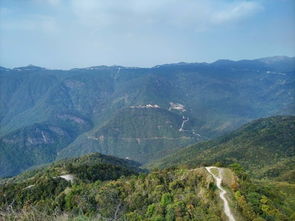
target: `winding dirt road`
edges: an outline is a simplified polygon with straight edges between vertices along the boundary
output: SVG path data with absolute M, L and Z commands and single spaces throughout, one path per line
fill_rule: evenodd
M 236 221 L 230 209 L 228 201 L 225 197 L 226 192 L 224 188 L 221 185 L 222 183 L 223 169 L 221 168 L 210 166 L 212 167 L 206 167 L 206 169 L 214 178 L 216 182 L 217 187 L 221 190 L 220 191 L 219 195 L 222 200 L 223 200 L 224 204 L 224 212 L 226 216 L 227 216 L 229 221 Z M 212 169 L 217 169 L 218 171 L 218 176 L 217 176 L 210 170 Z
M 185 130 L 183 128 L 184 126 L 184 125 L 188 120 L 189 122 L 189 118 L 187 117 L 186 119 L 183 115 L 183 121 L 180 128 L 179 129 L 180 132 Z

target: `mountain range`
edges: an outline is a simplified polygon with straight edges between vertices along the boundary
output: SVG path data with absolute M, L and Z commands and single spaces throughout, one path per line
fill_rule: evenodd
M 221 60 L 211 63 L 183 63 L 162 65 L 149 68 L 140 68 L 116 66 L 102 66 L 65 70 L 51 70 L 34 66 L 21 67 L 11 69 L 0 67 L 0 177 L 15 175 L 31 167 L 64 158 L 78 156 L 92 152 L 98 152 L 147 163 L 167 155 L 178 149 L 194 143 L 205 141 L 227 133 L 254 119 L 276 115 L 291 115 L 295 113 L 294 91 L 295 85 L 295 58 L 283 57 L 273 57 L 253 60 L 243 60 L 239 61 Z

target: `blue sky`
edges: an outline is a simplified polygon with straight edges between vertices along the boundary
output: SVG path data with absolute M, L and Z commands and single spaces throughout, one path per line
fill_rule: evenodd
M 248 59 L 279 55 L 295 56 L 295 0 L 148 0 L 0 0 L 0 66 L 14 67 L 32 64 L 49 68 L 60 68 L 64 69 L 100 65 L 149 66 L 166 63 L 183 62 L 209 62 L 219 59 Z

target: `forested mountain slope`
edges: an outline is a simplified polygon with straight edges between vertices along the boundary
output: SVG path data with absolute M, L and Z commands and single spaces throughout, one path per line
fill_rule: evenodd
M 209 130 L 203 127 L 205 122 L 198 122 L 191 118 L 185 117 L 171 111 L 156 107 L 151 108 L 147 107 L 136 106 L 121 110 L 104 126 L 94 131 L 92 136 L 90 135 L 82 140 L 78 140 L 61 151 L 58 157 L 60 158 L 68 156 L 78 156 L 90 152 L 104 152 L 108 154 L 136 160 L 142 162 L 147 162 L 151 159 L 161 156 L 175 148 L 178 148 L 205 139 L 199 134 L 204 134 Z
M 233 61 L 223 60 L 212 63 L 185 63 L 162 65 L 151 68 L 134 68 L 115 66 L 108 67 L 104 66 L 67 70 L 50 70 L 33 66 L 10 69 L 0 67 L 0 161 L 7 166 L 0 168 L 0 176 L 8 176 L 16 174 L 31 166 L 52 161 L 58 158 L 83 154 L 94 151 L 135 159 L 144 162 L 156 157 L 161 157 L 177 148 L 221 135 L 232 130 L 253 119 L 279 114 L 294 114 L 295 62 L 294 58 L 281 57 L 252 60 Z M 137 122 L 133 115 L 141 119 L 150 119 L 155 117 L 160 124 L 154 120 L 144 120 Z M 145 137 L 143 133 L 146 129 L 150 137 Z M 124 147 L 118 144 L 124 138 Z M 162 134 L 155 137 L 155 130 Z M 158 136 L 164 139 L 151 140 Z M 156 106 L 160 109 L 155 111 L 152 106 Z M 132 128 L 128 126 L 126 122 L 131 122 Z M 172 144 L 171 139 L 177 140 Z
M 269 178 L 288 181 L 295 182 L 295 116 L 277 116 L 273 117 L 259 119 L 245 125 L 239 129 L 227 135 L 209 141 L 196 144 L 180 150 L 160 160 L 153 163 L 151 167 L 168 167 L 183 164 L 193 167 L 204 165 L 211 165 L 217 163 L 224 165 L 228 165 L 234 163 L 238 163 L 248 170 L 250 174 L 260 178 Z

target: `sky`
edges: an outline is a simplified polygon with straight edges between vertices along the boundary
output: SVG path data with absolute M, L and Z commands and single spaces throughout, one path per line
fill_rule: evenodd
M 8 68 L 24 66 L 31 64 L 48 68 L 56 68 L 65 69 L 103 65 L 116 65 L 146 67 L 167 63 L 186 62 L 210 62 L 220 59 L 226 59 L 239 60 L 281 55 L 290 56 L 295 56 L 295 0 L 289 0 L 0 0 L 0 65 Z

